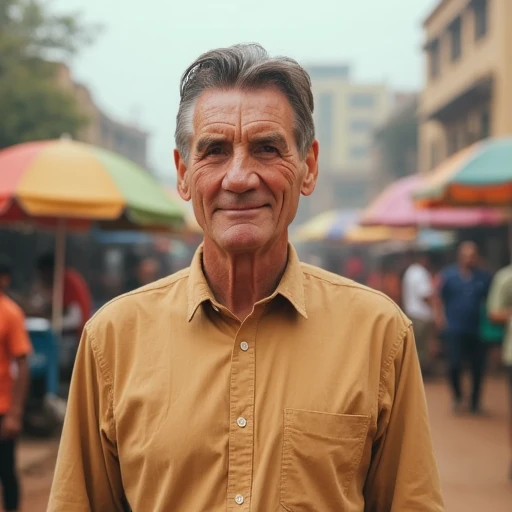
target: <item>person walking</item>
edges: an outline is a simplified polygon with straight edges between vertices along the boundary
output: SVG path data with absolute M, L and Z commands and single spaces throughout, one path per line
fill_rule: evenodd
M 449 381 L 452 391 L 454 412 L 458 413 L 462 411 L 464 398 L 461 383 L 461 376 L 464 364 L 468 362 L 471 370 L 472 380 L 472 391 L 469 405 L 470 411 L 474 414 L 481 414 L 481 392 L 486 360 L 486 348 L 479 335 L 482 307 L 486 301 L 491 281 L 491 274 L 479 267 L 479 253 L 476 244 L 472 242 L 463 242 L 458 249 L 457 263 L 442 271 L 439 282 L 439 291 L 443 309 L 439 315 L 444 317 L 444 337 L 449 368 Z
M 145 512 L 327 510 L 441 512 L 444 508 L 429 426 L 424 391 L 410 322 L 389 298 L 347 279 L 301 262 L 288 239 L 288 228 L 296 214 L 300 195 L 311 195 L 317 182 L 319 145 L 314 136 L 313 103 L 310 77 L 292 58 L 273 58 L 259 45 L 251 44 L 213 50 L 199 57 L 184 73 L 177 122 L 175 159 L 180 197 L 191 202 L 205 238 L 187 269 L 114 300 L 87 322 L 77 358 L 48 512 L 122 511 Z
M 506 368 L 508 380 L 510 409 L 509 422 L 510 457 L 509 478 L 512 479 L 512 265 L 508 265 L 497 272 L 493 279 L 487 303 L 487 309 L 490 321 L 506 326 L 505 337 L 503 341 L 503 361 Z
M 429 268 L 430 261 L 427 253 L 423 252 L 416 252 L 411 259 L 413 262 L 409 265 L 403 277 L 402 288 L 402 300 L 404 310 L 413 323 L 417 350 L 423 374 L 425 376 L 429 374 L 431 370 L 431 360 L 429 352 L 429 343 L 434 332 L 434 307 L 435 295 L 432 277 Z
M 16 464 L 16 445 L 17 439 L 22 429 L 25 402 L 29 385 L 30 374 L 27 357 L 32 351 L 31 344 L 25 327 L 23 311 L 19 307 L 7 294 L 12 278 L 12 267 L 9 261 L 4 257 L 0 255 L 0 481 L 3 493 L 3 507 L 6 512 L 15 512 L 20 510 L 20 487 Z

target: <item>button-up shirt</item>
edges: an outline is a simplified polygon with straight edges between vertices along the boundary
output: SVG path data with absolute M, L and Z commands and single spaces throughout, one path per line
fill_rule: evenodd
M 287 268 L 275 292 L 255 305 L 251 314 L 242 322 L 215 299 L 202 271 L 202 249 L 198 250 L 190 268 L 117 299 L 102 309 L 86 326 L 77 357 L 49 507 L 50 512 L 108 512 L 126 510 L 137 512 L 252 512 L 408 511 L 435 512 L 444 510 L 431 440 L 425 398 L 410 322 L 389 298 L 355 283 L 298 261 L 295 251 L 290 246 Z

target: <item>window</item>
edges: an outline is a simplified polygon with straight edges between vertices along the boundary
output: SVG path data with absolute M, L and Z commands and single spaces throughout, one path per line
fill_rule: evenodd
M 459 16 L 452 24 L 450 28 L 451 52 L 451 58 L 452 62 L 456 61 L 461 57 L 462 49 L 462 26 L 461 19 Z
M 429 75 L 432 80 L 438 77 L 440 72 L 440 46 L 439 39 L 435 39 L 437 40 L 432 41 L 429 48 Z
M 366 108 L 375 106 L 376 100 L 375 95 L 371 94 L 363 93 L 357 93 L 350 96 L 350 105 L 354 107 L 364 107 Z
M 458 136 L 457 131 L 453 128 L 455 127 L 451 127 L 448 131 L 447 142 L 447 148 L 448 156 L 450 156 L 456 152 L 458 148 Z
M 326 150 L 328 155 L 330 152 L 332 147 L 333 137 L 333 112 L 334 104 L 333 95 L 330 93 L 321 93 L 318 98 L 317 129 L 319 142 Z
M 369 155 L 369 151 L 367 146 L 359 145 L 355 145 L 350 148 L 350 156 L 353 160 L 357 160 L 366 159 Z
M 473 0 L 473 6 L 475 18 L 475 39 L 478 40 L 482 38 L 486 35 L 488 27 L 488 0 Z
M 480 121 L 480 136 L 483 140 L 484 139 L 489 137 L 491 133 L 490 120 L 490 115 L 488 111 L 486 111 L 481 114 Z
M 350 130 L 355 133 L 367 133 L 373 130 L 373 124 L 370 120 L 355 119 L 350 122 Z
M 440 161 L 439 141 L 433 141 L 431 145 L 431 162 L 430 168 L 433 168 L 437 166 Z

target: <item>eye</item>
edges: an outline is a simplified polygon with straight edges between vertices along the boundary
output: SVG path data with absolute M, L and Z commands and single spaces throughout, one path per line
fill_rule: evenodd
M 218 155 L 222 155 L 223 151 L 223 150 L 222 146 L 218 145 L 217 146 L 213 146 L 206 150 L 205 155 L 205 156 L 209 156 L 211 155 L 215 156 Z
M 279 154 L 279 152 L 277 148 L 273 146 L 269 145 L 261 145 L 257 150 L 257 152 L 266 156 L 271 156 Z

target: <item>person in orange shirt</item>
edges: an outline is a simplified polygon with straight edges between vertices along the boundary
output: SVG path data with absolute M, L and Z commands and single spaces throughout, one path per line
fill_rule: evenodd
M 10 285 L 12 276 L 12 268 L 8 261 L 0 257 L 0 479 L 3 489 L 3 495 L 4 511 L 13 512 L 19 510 L 19 483 L 16 471 L 15 454 L 16 440 L 22 429 L 22 424 L 25 401 L 29 384 L 29 368 L 27 357 L 31 352 L 31 344 L 24 323 L 24 313 L 13 300 L 8 297 L 6 293 Z M 15 369 L 16 378 L 12 373 L 13 362 Z

